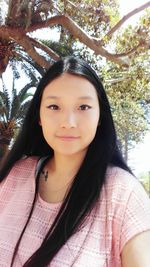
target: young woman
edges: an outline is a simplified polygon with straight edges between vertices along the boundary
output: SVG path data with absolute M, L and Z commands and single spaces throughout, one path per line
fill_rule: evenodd
M 21 131 L 0 172 L 0 267 L 43 267 L 47 266 L 60 267 L 150 267 L 150 201 L 144 190 L 125 163 L 118 148 L 115 130 L 109 104 L 103 86 L 93 69 L 82 60 L 72 57 L 66 57 L 53 65 L 42 78 L 36 91 L 25 119 Z

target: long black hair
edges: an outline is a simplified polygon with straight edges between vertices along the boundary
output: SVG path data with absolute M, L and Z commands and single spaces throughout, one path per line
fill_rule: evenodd
M 34 156 L 51 158 L 53 155 L 53 151 L 44 139 L 41 127 L 39 124 L 39 113 L 41 100 L 44 88 L 52 81 L 64 73 L 69 73 L 75 75 L 82 76 L 93 84 L 97 92 L 100 110 L 100 118 L 95 137 L 91 144 L 89 146 L 83 162 L 70 189 L 65 198 L 53 224 L 46 236 L 41 246 L 24 265 L 24 267 L 43 267 L 52 261 L 53 258 L 63 245 L 65 244 L 72 234 L 76 232 L 88 213 L 92 208 L 98 199 L 106 178 L 106 170 L 109 165 L 120 167 L 130 172 L 130 170 L 124 161 L 118 147 L 115 129 L 109 103 L 103 86 L 99 78 L 95 72 L 86 62 L 81 59 L 73 57 L 66 57 L 53 64 L 43 77 L 40 82 L 34 95 L 27 113 L 21 130 L 15 142 L 0 171 L 0 182 L 6 177 L 16 161 L 25 156 Z M 31 211 L 23 230 L 17 243 L 14 252 L 12 263 L 12 265 L 22 237 L 32 214 L 38 190 L 39 175 L 36 180 L 36 188 Z

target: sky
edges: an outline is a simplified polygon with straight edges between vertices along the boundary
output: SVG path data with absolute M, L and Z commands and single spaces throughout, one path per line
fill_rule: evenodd
M 118 1 L 120 5 L 120 12 L 123 16 L 124 15 L 129 12 L 135 8 L 136 8 L 146 3 L 147 2 L 149 1 L 147 0 L 118 0 Z
M 129 155 L 129 164 L 133 170 L 136 175 L 139 176 L 143 173 L 150 171 L 150 130 L 145 137 L 142 143 L 139 144 L 135 146 L 134 150 L 133 148 Z M 149 1 L 147 0 L 118 0 L 120 5 L 120 12 L 122 16 L 126 15 L 129 12 L 135 8 L 136 8 Z M 44 38 L 45 34 L 47 37 L 49 33 L 51 36 L 55 36 L 55 41 L 58 37 L 59 39 L 59 35 L 57 36 L 56 30 L 53 34 L 51 30 L 46 30 L 46 34 L 44 31 L 43 38 Z M 128 22 L 125 23 L 134 23 L 138 18 L 141 14 L 141 12 L 126 21 Z M 42 37 L 41 34 L 41 30 L 40 33 L 40 38 Z M 9 83 L 10 81 L 10 75 L 9 77 Z M 8 79 L 6 76 L 6 81 Z M 26 78 L 21 77 L 24 79 Z M 8 74 L 5 75 L 7 76 Z M 1 88 L 1 83 L 0 86 Z
M 140 177 L 141 174 L 146 173 L 149 171 L 150 171 L 150 130 L 146 135 L 142 143 L 137 144 L 133 150 L 132 149 L 129 155 L 130 158 L 129 163 L 135 174 L 136 175 Z

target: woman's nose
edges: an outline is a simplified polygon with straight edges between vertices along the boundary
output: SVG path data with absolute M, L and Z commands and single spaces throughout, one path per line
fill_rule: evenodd
M 71 112 L 63 114 L 61 121 L 61 127 L 64 128 L 75 128 L 76 126 L 76 118 L 74 113 L 69 113 Z

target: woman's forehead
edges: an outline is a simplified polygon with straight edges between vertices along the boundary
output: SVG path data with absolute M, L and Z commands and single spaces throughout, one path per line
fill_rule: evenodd
M 74 75 L 67 73 L 64 74 L 58 77 L 49 83 L 45 88 L 43 94 L 44 96 L 51 95 L 51 97 L 56 98 L 61 97 L 65 95 L 68 95 L 73 94 L 81 98 L 89 98 L 97 96 L 96 90 L 93 84 L 85 78 L 81 76 L 77 75 Z

